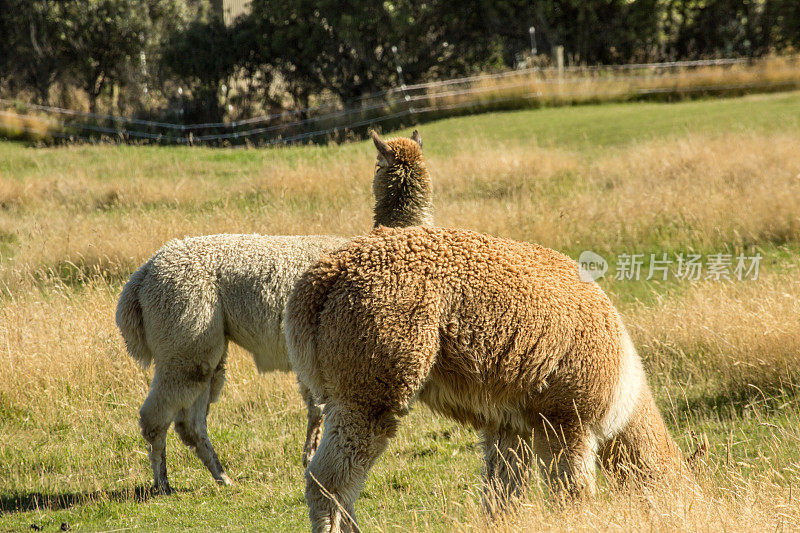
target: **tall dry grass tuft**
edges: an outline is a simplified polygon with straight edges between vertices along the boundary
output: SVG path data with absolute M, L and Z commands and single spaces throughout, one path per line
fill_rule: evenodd
M 800 281 L 796 263 L 788 272 L 778 273 L 763 272 L 767 265 L 758 280 L 730 283 L 709 281 L 694 285 L 679 296 L 661 295 L 655 304 L 637 304 L 627 310 L 632 333 L 652 367 L 669 376 L 679 376 L 687 382 L 702 388 L 707 395 L 720 395 L 732 397 L 757 396 L 780 389 L 791 390 L 800 379 L 800 324 L 797 319 L 800 315 Z
M 758 135 L 731 133 L 719 136 L 695 135 L 668 141 L 660 140 L 611 149 L 593 158 L 560 150 L 508 146 L 488 154 L 459 154 L 447 161 L 431 161 L 432 174 L 438 183 L 437 219 L 445 224 L 468 227 L 540 243 L 562 250 L 585 248 L 600 250 L 646 249 L 657 244 L 660 248 L 743 246 L 767 242 L 780 244 L 800 238 L 800 152 L 797 135 Z
M 591 176 L 596 189 L 605 189 L 609 203 L 592 202 L 591 198 L 580 198 L 588 215 L 610 230 L 620 232 L 629 243 L 644 243 L 667 236 L 673 245 L 688 244 L 698 247 L 715 246 L 722 242 L 742 246 L 766 242 L 780 244 L 797 239 L 800 234 L 797 198 L 800 191 L 800 154 L 795 136 L 762 136 L 743 134 L 729 134 L 718 137 L 692 136 L 666 143 L 652 142 L 598 159 Z
M 752 62 L 731 65 L 665 69 L 645 68 L 618 72 L 614 67 L 578 69 L 559 74 L 557 70 L 550 69 L 512 73 L 501 77 L 479 79 L 475 82 L 432 87 L 414 104 L 418 107 L 431 106 L 436 110 L 469 107 L 475 108 L 545 106 L 553 106 L 577 103 L 619 101 L 645 96 L 674 98 L 695 93 L 740 93 L 763 90 L 786 90 L 800 86 L 800 56 L 766 57 Z
M 790 490 L 764 479 L 746 480 L 740 478 L 734 470 L 729 470 L 730 481 L 736 491 L 722 490 L 701 494 L 680 486 L 658 487 L 645 492 L 601 490 L 597 497 L 561 509 L 538 497 L 525 501 L 517 513 L 498 524 L 487 524 L 477 509 L 474 518 L 459 528 L 468 529 L 482 523 L 489 529 L 496 532 L 577 531 L 758 531 L 793 531 L 800 519 L 800 502 Z
M 15 140 L 23 140 L 31 142 L 51 141 L 54 134 L 61 133 L 62 128 L 58 127 L 52 123 L 45 117 L 40 117 L 35 114 L 20 114 L 12 109 L 0 109 L 0 137 L 4 137 Z
M 19 294 L 0 308 L 0 365 L 5 370 L 0 391 L 0 409 L 26 417 L 36 413 L 36 420 L 56 420 L 92 414 L 92 408 L 108 400 L 110 394 L 137 395 L 147 390 L 142 374 L 119 354 L 120 340 L 114 327 L 113 318 L 116 290 L 108 286 L 96 284 L 79 295 L 66 286 L 50 285 L 45 295 L 35 292 Z
M 147 384 L 142 374 L 120 357 L 119 342 L 113 328 L 114 297 L 109 287 L 101 287 L 78 296 L 65 287 L 52 287 L 45 296 L 37 293 L 19 294 L 0 308 L 0 365 L 3 369 L 3 378 L 0 382 L 0 415 L 7 430 L 0 432 L 0 475 L 8 491 L 13 487 L 35 487 L 46 490 L 67 486 L 89 490 L 98 490 L 104 486 L 93 473 L 107 470 L 113 461 L 121 477 L 134 470 L 140 458 L 131 453 L 116 464 L 114 441 L 124 435 L 135 435 L 135 422 L 130 415 L 137 407 L 131 399 L 146 393 Z M 105 435 L 90 435 L 92 426 L 105 428 Z M 107 444 L 107 451 L 98 453 L 97 443 Z

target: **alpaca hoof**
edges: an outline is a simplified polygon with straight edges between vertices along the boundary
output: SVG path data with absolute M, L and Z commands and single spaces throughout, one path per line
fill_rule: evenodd
M 169 496 L 174 492 L 168 482 L 154 485 L 153 490 L 154 493 Z
M 217 479 L 217 483 L 222 486 L 230 486 L 233 484 L 231 480 L 227 474 L 226 473 L 222 473 L 219 479 Z

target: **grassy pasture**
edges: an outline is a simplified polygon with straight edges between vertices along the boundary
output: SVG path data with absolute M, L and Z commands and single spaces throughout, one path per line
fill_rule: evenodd
M 694 435 L 706 435 L 711 447 L 699 474 L 706 493 L 699 497 L 667 488 L 646 493 L 617 493 L 603 486 L 598 497 L 561 511 L 535 486 L 517 514 L 493 526 L 499 530 L 794 530 L 800 523 L 800 406 L 796 389 L 800 383 L 800 92 L 669 104 L 613 104 L 499 113 L 448 119 L 421 128 L 435 189 L 437 224 L 470 228 L 551 246 L 575 257 L 588 248 L 611 260 L 621 253 L 762 254 L 758 281 L 601 281 L 623 315 L 645 361 L 658 402 L 685 452 L 695 449 Z M 257 375 L 247 353 L 232 349 L 227 387 L 209 419 L 211 437 L 236 486 L 218 489 L 199 461 L 171 433 L 167 443 L 171 480 L 178 493 L 170 498 L 149 496 L 150 468 L 135 416 L 150 380 L 125 353 L 113 320 L 116 297 L 129 274 L 170 237 L 222 232 L 358 234 L 371 226 L 371 180 L 375 151 L 369 143 L 256 150 L 111 146 L 80 146 L 38 149 L 0 142 L 0 514 L 0 531 L 28 530 L 32 523 L 54 532 L 65 521 L 75 530 L 307 529 L 300 456 L 305 421 L 292 375 Z M 481 453 L 478 435 L 417 406 L 371 475 L 360 501 L 360 521 L 367 530 L 442 530 L 486 528 L 479 506 Z

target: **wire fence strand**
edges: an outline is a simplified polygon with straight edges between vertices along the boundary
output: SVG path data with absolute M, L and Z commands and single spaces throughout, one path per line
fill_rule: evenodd
M 796 56 L 783 79 L 740 80 L 702 69 L 710 67 L 728 68 L 741 65 L 754 71 L 749 74 L 757 76 L 758 62 L 740 58 L 584 67 L 548 68 L 529 68 L 397 87 L 363 96 L 345 105 L 330 103 L 233 121 L 196 124 L 181 124 L 24 103 L 0 98 L 0 116 L 15 120 L 17 130 L 61 139 L 88 142 L 104 139 L 122 142 L 149 142 L 186 145 L 221 144 L 263 144 L 270 145 L 311 141 L 323 137 L 340 137 L 353 130 L 411 117 L 413 122 L 427 117 L 470 108 L 491 109 L 511 104 L 530 105 L 588 99 L 600 94 L 624 97 L 721 91 L 774 90 L 800 87 L 800 63 Z M 30 123 L 46 126 L 42 128 L 31 127 Z

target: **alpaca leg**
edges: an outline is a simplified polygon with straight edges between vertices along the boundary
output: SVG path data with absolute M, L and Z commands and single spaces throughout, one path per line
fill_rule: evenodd
M 231 481 L 225 472 L 211 443 L 207 433 L 207 418 L 210 402 L 211 384 L 209 383 L 190 408 L 181 410 L 175 420 L 175 428 L 181 439 L 187 446 L 191 447 L 218 483 L 222 485 L 230 485 Z
M 505 510 L 509 504 L 521 496 L 529 477 L 529 469 L 533 453 L 530 438 L 507 431 L 493 431 L 485 430 L 484 435 L 484 447 L 485 463 L 483 503 L 489 514 L 494 515 Z
M 162 480 L 162 486 L 165 488 L 161 491 L 167 494 L 171 494 L 172 490 L 169 485 L 168 480 L 166 458 L 166 447 L 164 447 L 161 452 L 160 457 L 159 473 L 157 479 Z M 158 481 L 156 481 L 156 485 L 158 485 Z
M 167 429 L 151 429 L 145 436 L 150 445 L 149 456 L 154 477 L 154 484 L 153 489 L 158 492 L 163 494 L 170 495 L 173 491 L 168 481 L 166 462 L 166 438 Z
M 228 348 L 228 341 L 225 339 L 222 349 L 222 355 L 217 366 L 212 375 L 210 383 L 210 393 L 208 401 L 209 405 L 217 401 L 218 400 L 225 382 L 225 376 Z
M 154 478 L 154 489 L 165 494 L 171 494 L 172 490 L 168 482 L 166 463 L 166 434 L 179 407 L 175 406 L 165 384 L 170 380 L 165 380 L 163 373 L 157 369 L 148 396 L 140 410 L 140 425 L 142 434 L 149 444 L 149 456 Z
M 329 404 L 325 408 L 325 431 L 318 450 L 306 471 L 306 499 L 314 533 L 349 531 L 357 530 L 354 506 L 369 471 L 396 431 L 397 421 L 394 416 L 385 414 L 376 416 Z
M 208 388 L 208 376 L 202 381 L 187 379 L 185 369 L 179 367 L 173 368 L 166 365 L 156 367 L 150 391 L 140 410 L 140 425 L 143 435 L 150 445 L 149 455 L 154 476 L 155 489 L 166 494 L 171 494 L 172 490 L 168 482 L 166 466 L 166 435 L 170 426 L 180 411 L 192 405 L 201 393 Z
M 225 381 L 225 368 L 227 360 L 227 352 L 228 344 L 226 340 L 224 347 L 224 352 L 219 364 L 212 377 L 210 388 L 210 393 L 208 401 L 206 405 L 205 412 L 201 420 L 201 435 L 205 444 L 210 452 L 210 456 L 215 463 L 219 465 L 220 477 L 215 476 L 212 470 L 212 475 L 218 483 L 227 486 L 233 484 L 229 477 L 225 472 L 212 445 L 208 436 L 207 427 L 207 420 L 210 404 L 217 401 Z M 203 461 L 208 468 L 208 464 L 203 458 Z
M 555 426 L 546 421 L 534 433 L 534 446 L 541 473 L 552 493 L 568 493 L 575 496 L 585 493 L 594 494 L 595 490 L 597 451 L 597 443 L 595 437 L 579 423 L 563 424 Z
M 302 459 L 304 467 L 307 467 L 317 450 L 323 435 L 323 423 L 322 408 L 314 399 L 309 389 L 301 382 L 299 382 L 300 391 L 307 408 L 307 432 Z

